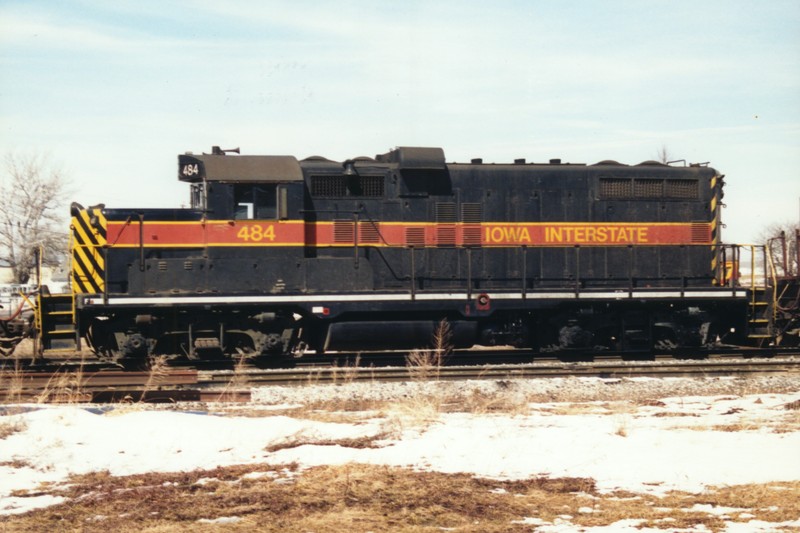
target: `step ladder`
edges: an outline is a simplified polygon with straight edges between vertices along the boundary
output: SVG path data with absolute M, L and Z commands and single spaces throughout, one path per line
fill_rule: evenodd
M 38 297 L 38 302 L 36 318 L 39 335 L 39 354 L 44 355 L 61 352 L 73 352 L 80 349 L 80 338 L 76 326 L 75 302 L 73 293 L 50 294 L 44 286 Z
M 753 340 L 758 344 L 762 345 L 774 341 L 774 329 L 773 310 L 771 288 L 767 287 L 753 287 L 751 290 L 751 298 L 749 303 L 748 316 L 748 338 Z

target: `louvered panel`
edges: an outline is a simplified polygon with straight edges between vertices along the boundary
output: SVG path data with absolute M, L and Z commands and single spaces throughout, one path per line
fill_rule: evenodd
M 425 227 L 406 227 L 405 230 L 405 237 L 406 245 L 411 246 L 425 246 Z
M 483 213 L 482 204 L 478 203 L 461 203 L 461 219 L 464 224 L 480 224 L 483 220 Z
M 456 240 L 456 225 L 439 225 L 436 229 L 436 242 L 437 246 L 455 246 Z
M 439 202 L 435 204 L 435 218 L 436 222 L 447 223 L 455 223 L 457 219 L 456 203 L 445 202 Z
M 483 206 L 479 203 L 461 203 L 461 220 L 464 224 L 462 227 L 462 244 L 465 246 L 481 246 L 481 222 L 483 222 Z
M 359 243 L 370 244 L 376 244 L 380 242 L 380 234 L 379 223 L 367 222 L 359 223 Z
M 705 223 L 692 223 L 691 228 L 691 243 L 709 243 L 711 240 L 711 234 L 709 224 Z
M 343 244 L 354 244 L 354 235 L 355 225 L 353 221 L 341 220 L 334 220 L 333 225 L 334 243 Z
M 470 225 L 468 226 L 463 226 L 462 230 L 463 234 L 463 244 L 466 246 L 479 246 L 482 244 L 481 239 L 481 225 Z

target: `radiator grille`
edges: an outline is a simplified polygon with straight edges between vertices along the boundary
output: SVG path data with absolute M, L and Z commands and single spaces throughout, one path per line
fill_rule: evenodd
M 634 179 L 634 195 L 637 197 L 644 197 L 657 198 L 663 196 L 663 180 L 657 179 Z
M 317 197 L 342 197 L 347 195 L 347 185 L 345 176 L 311 176 L 311 195 Z
M 364 176 L 359 178 L 360 184 L 360 195 L 366 197 L 384 197 L 384 176 Z
M 385 181 L 384 176 L 357 176 L 332 175 L 328 176 L 311 176 L 310 181 L 310 191 L 312 196 L 324 198 L 334 198 L 350 196 L 361 197 L 383 197 L 385 192 Z
M 632 187 L 632 183 L 630 179 L 604 178 L 600 178 L 600 196 L 604 198 L 627 198 L 632 197 L 633 190 Z
M 668 198 L 685 199 L 697 199 L 699 190 L 698 181 L 696 180 L 666 180 L 666 195 Z
M 667 179 L 637 178 L 633 179 L 621 178 L 601 178 L 599 182 L 599 193 L 601 198 L 606 199 L 660 198 L 691 200 L 699 198 L 699 181 L 692 179 Z

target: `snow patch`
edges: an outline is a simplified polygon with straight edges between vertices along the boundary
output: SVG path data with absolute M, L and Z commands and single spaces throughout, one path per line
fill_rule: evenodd
M 701 492 L 705 487 L 800 480 L 800 463 L 794 459 L 800 446 L 800 433 L 796 425 L 774 431 L 788 412 L 783 406 L 800 398 L 800 384 L 787 378 L 796 392 L 742 395 L 727 392 L 734 382 L 715 380 L 672 380 L 658 401 L 613 403 L 597 400 L 608 387 L 643 387 L 661 390 L 667 381 L 574 379 L 512 380 L 460 383 L 442 382 L 342 385 L 255 389 L 252 408 L 259 416 L 207 416 L 150 406 L 103 409 L 74 406 L 48 406 L 4 411 L 0 419 L 21 428 L 0 441 L 0 514 L 13 514 L 58 503 L 64 498 L 40 494 L 44 482 L 55 488 L 73 475 L 107 470 L 113 475 L 185 471 L 237 464 L 261 463 L 309 466 L 354 463 L 397 466 L 448 473 L 467 473 L 501 480 L 553 477 L 592 478 L 599 490 L 662 494 L 672 490 Z M 557 399 L 566 387 L 594 397 L 581 404 L 575 401 L 538 403 L 526 414 L 433 413 L 424 423 L 403 421 L 398 413 L 345 424 L 274 415 L 266 407 L 357 397 L 402 400 L 425 394 L 469 397 L 477 393 L 552 394 Z M 721 516 L 741 516 L 746 509 L 710 508 L 691 509 Z M 244 477 L 273 476 L 276 482 L 291 482 L 295 473 L 255 472 Z M 369 438 L 380 439 L 381 447 L 347 445 Z M 626 521 L 615 525 L 633 530 L 639 522 Z M 564 524 L 530 524 L 554 529 Z M 201 478 L 197 484 L 217 482 L 214 478 Z M 698 393 L 706 389 L 717 391 L 707 396 Z

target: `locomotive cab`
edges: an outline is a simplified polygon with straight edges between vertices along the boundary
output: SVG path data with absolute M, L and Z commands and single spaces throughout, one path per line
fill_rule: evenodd
M 215 150 L 213 154 L 198 156 L 187 154 L 179 156 L 179 179 L 191 183 L 191 194 L 192 208 L 203 211 L 209 219 L 250 220 L 287 220 L 290 212 L 298 213 L 302 207 L 303 189 L 303 174 L 297 159 L 292 156 L 226 156 L 223 151 Z

